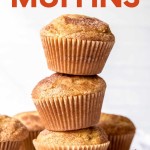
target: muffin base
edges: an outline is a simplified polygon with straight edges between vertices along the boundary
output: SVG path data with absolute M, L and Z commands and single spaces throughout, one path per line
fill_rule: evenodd
M 21 146 L 19 150 L 35 150 L 33 143 L 33 140 L 37 138 L 37 137 L 40 132 L 41 131 L 29 131 L 29 135 L 28 138 L 23 141 Z
M 13 142 L 14 141 L 9 141 L 7 142 L 0 142 L 0 150 L 19 150 L 21 143 L 21 141 L 17 141 Z
M 99 121 L 102 104 L 105 91 L 105 88 L 104 91 L 99 92 L 91 94 L 74 96 L 62 97 L 39 100 L 37 99 L 33 99 L 35 105 L 44 125 L 47 130 L 57 131 L 61 131 L 74 130 L 85 128 L 92 126 L 98 123 Z
M 129 150 L 134 136 L 134 132 L 133 134 L 119 135 L 113 135 L 115 136 L 111 135 L 113 136 L 109 135 L 108 138 L 110 142 L 110 146 L 109 144 L 108 150 Z
M 47 61 L 48 68 L 51 70 L 62 73 L 78 75 L 93 75 L 97 74 L 101 72 L 104 66 L 112 48 L 114 44 L 114 40 L 113 42 L 110 42 L 92 41 L 77 39 L 71 39 L 54 37 L 50 37 L 42 35 L 41 34 L 41 38 L 45 54 Z
M 76 146 L 58 146 L 46 145 L 42 145 L 42 142 L 41 144 L 35 141 L 37 140 L 34 140 L 33 142 L 33 143 L 36 149 L 37 150 L 107 150 L 108 147 L 110 142 L 104 143 L 105 144 L 94 145 L 90 145 Z

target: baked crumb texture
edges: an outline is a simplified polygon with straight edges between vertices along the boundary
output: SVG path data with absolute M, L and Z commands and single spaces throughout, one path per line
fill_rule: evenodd
M 45 130 L 40 133 L 37 138 L 36 141 L 41 142 L 43 144 L 49 144 L 55 146 L 59 145 L 60 146 L 65 146 L 86 145 L 93 145 L 102 144 L 108 142 L 108 138 L 105 132 L 102 128 L 98 127 L 92 127 L 84 129 L 70 131 L 62 132 L 56 132 Z
M 25 139 L 25 137 L 26 139 L 28 135 L 28 131 L 27 129 L 21 122 L 14 118 L 12 118 L 8 116 L 4 115 L 0 115 L 0 142 L 15 141 L 21 141 Z
M 106 84 L 104 80 L 100 77 L 98 75 L 90 76 L 79 76 L 69 75 L 58 73 L 56 73 L 40 81 L 33 90 L 32 93 L 32 98 L 35 99 L 43 99 L 55 97 L 75 96 L 80 95 L 84 95 L 88 94 L 95 93 L 102 91 L 106 88 Z
M 108 135 L 119 135 L 126 134 L 135 133 L 135 127 L 132 121 L 126 117 L 119 115 L 110 114 L 102 113 L 100 119 L 100 126 L 105 130 Z
M 114 36 L 111 31 L 108 24 L 96 18 L 94 18 L 82 15 L 72 14 L 65 14 L 67 15 L 63 15 L 55 19 L 42 29 L 41 32 L 42 35 L 59 37 L 63 38 L 61 37 L 72 39 L 90 40 L 95 41 L 99 41 L 108 42 L 113 41 L 115 40 Z
M 96 150 L 94 149 L 106 150 L 109 144 L 109 142 L 106 134 L 103 129 L 102 129 L 99 127 L 90 127 L 90 128 L 78 130 L 73 131 L 61 132 L 56 132 L 45 130 L 40 133 L 37 138 L 33 142 L 37 150 L 41 150 L 42 148 L 46 147 L 47 150 L 54 149 L 66 149 L 66 147 L 72 150 L 79 149 L 83 149 Z
M 22 141 L 28 137 L 28 131 L 27 129 L 21 122 L 14 118 L 12 118 L 8 116 L 4 115 L 0 115 L 0 150 L 19 150 L 20 147 L 22 143 Z
M 23 112 L 16 115 L 14 117 L 20 121 L 26 126 L 29 131 L 41 131 L 45 128 L 44 127 L 41 120 L 38 112 L 36 111 L 31 111 L 29 112 Z
M 47 62 L 48 68 L 51 70 L 62 73 L 78 75 L 94 75 L 100 73 L 103 69 L 112 48 L 115 42 L 115 38 L 113 34 L 112 34 L 108 25 L 102 21 L 98 20 L 98 19 L 85 16 L 81 15 L 71 15 L 67 14 L 59 17 L 54 20 L 41 30 L 41 39 Z
M 96 75 L 94 76 L 78 76 L 66 75 L 58 73 L 56 73 L 51 76 L 39 82 L 32 92 L 32 97 L 35 105 L 40 115 L 46 129 L 56 131 L 63 131 L 80 129 L 89 127 L 94 125 L 98 123 L 99 119 L 105 91 L 106 87 L 106 84 L 104 80 Z

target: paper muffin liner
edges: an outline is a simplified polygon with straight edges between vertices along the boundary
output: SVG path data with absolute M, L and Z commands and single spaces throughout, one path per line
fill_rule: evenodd
M 110 142 L 104 143 L 105 144 L 94 145 L 90 145 L 76 146 L 55 146 L 48 144 L 50 145 L 45 145 L 41 143 L 37 142 L 36 141 L 35 139 L 33 142 L 33 143 L 35 147 L 36 150 L 107 150 Z
M 112 48 L 114 44 L 114 42 L 109 42 L 93 41 L 76 39 L 72 39 L 62 38 L 52 37 L 41 35 L 41 38 L 45 54 L 47 60 L 48 68 L 51 70 L 62 73 L 78 75 L 93 75 L 97 74 L 101 72 L 104 66 Z
M 109 135 L 108 138 L 110 142 L 110 144 L 108 148 L 108 150 L 129 150 L 133 139 L 135 133 L 131 133 L 133 134 L 119 135 Z
M 52 97 L 48 99 L 33 99 L 34 103 L 47 130 L 58 131 L 63 131 L 80 129 L 89 127 L 94 125 L 98 123 L 99 121 L 102 104 L 105 91 L 105 89 L 103 89 L 103 91 L 91 94 L 84 95 L 60 97 L 54 98 Z
M 39 131 L 29 131 L 29 135 L 28 138 L 27 138 L 23 141 L 21 146 L 19 150 L 35 150 L 33 143 L 33 140 L 36 139 L 41 130 Z
M 0 142 L 0 150 L 19 150 L 21 143 L 21 141 L 10 141 L 6 142 Z

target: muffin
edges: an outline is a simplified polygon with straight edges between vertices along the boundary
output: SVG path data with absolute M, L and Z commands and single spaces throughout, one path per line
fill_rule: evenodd
M 8 116 L 4 115 L 0 115 L 0 150 L 19 150 L 21 144 L 24 139 L 27 138 L 28 134 L 28 130 L 27 129 L 21 122 L 14 118 L 12 118 Z
M 106 87 L 106 83 L 103 79 L 96 75 L 92 76 L 76 76 L 63 74 L 59 73 L 55 73 L 39 82 L 33 90 L 32 93 L 32 97 L 35 105 L 40 115 L 46 129 L 56 131 L 74 130 L 89 127 L 99 122 L 99 115 L 101 111 L 101 108 Z
M 57 150 L 59 149 L 64 150 L 68 149 L 69 150 L 86 150 L 107 150 L 109 143 L 107 136 L 103 129 L 99 127 L 90 127 L 90 128 L 78 130 L 62 132 L 56 132 L 45 130 L 40 133 L 37 138 L 33 141 L 34 147 L 35 145 L 36 150 Z
M 24 140 L 22 145 L 20 149 L 21 150 L 35 150 L 35 149 L 32 142 L 34 138 L 35 139 L 37 137 L 40 132 L 41 131 L 45 128 L 44 127 L 37 111 L 29 111 L 31 112 L 26 112 L 20 113 L 14 116 L 17 119 L 23 123 L 27 128 L 29 132 L 29 136 Z
M 115 41 L 115 38 L 110 29 L 108 24 L 98 19 L 82 15 L 72 14 L 67 14 L 59 17 L 55 19 L 43 28 L 40 33 L 41 39 L 45 54 L 48 66 L 49 69 L 57 72 L 76 75 L 94 75 L 100 73 L 102 70 L 113 46 Z
M 136 128 L 135 127 L 131 120 L 123 116 L 118 115 L 108 114 L 102 113 L 100 119 L 100 126 L 105 130 L 108 135 L 108 138 L 110 142 L 110 146 L 109 146 L 108 150 L 129 150 L 135 133 Z

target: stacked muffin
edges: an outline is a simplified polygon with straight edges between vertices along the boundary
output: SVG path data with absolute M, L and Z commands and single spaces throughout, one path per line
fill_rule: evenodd
M 107 136 L 103 129 L 99 126 L 96 126 L 100 118 L 101 109 L 106 88 L 106 84 L 104 80 L 96 74 L 100 73 L 104 66 L 115 41 L 114 35 L 112 34 L 108 24 L 95 18 L 93 18 L 81 15 L 69 15 L 64 15 L 54 20 L 41 30 L 41 38 L 48 66 L 49 69 L 58 72 L 46 78 L 39 82 L 33 90 L 32 95 L 33 100 L 36 107 L 44 124 L 45 128 L 33 142 L 35 146 L 36 150 L 65 149 L 87 149 L 107 150 L 109 143 Z

